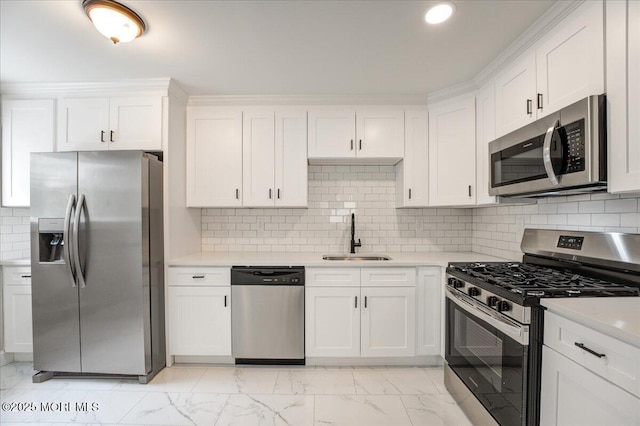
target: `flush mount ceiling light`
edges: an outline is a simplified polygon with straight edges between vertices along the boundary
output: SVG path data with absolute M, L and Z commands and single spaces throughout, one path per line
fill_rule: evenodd
M 439 24 L 447 20 L 452 16 L 455 11 L 455 7 L 453 3 L 447 2 L 440 2 L 430 8 L 427 12 L 425 16 L 425 21 L 430 24 Z
M 88 17 L 99 32 L 116 44 L 120 42 L 129 42 L 140 36 L 144 32 L 146 28 L 145 24 L 140 16 L 136 12 L 114 0 L 83 0 L 82 5 Z

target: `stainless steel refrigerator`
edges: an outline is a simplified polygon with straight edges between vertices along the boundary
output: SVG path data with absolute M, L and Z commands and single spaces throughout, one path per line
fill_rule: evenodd
M 41 382 L 56 375 L 105 374 L 138 376 L 139 382 L 146 383 L 165 366 L 162 182 L 162 162 L 154 155 L 140 151 L 35 153 L 31 155 L 31 245 L 34 369 L 40 372 L 33 376 L 33 382 Z

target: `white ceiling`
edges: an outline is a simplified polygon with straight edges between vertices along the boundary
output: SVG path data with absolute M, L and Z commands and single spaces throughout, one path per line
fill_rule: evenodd
M 424 12 L 433 1 L 247 1 L 121 0 L 141 15 L 149 27 L 147 32 L 134 42 L 114 46 L 94 29 L 81 7 L 81 0 L 0 0 L 0 83 L 36 82 L 79 82 L 164 77 L 173 77 L 190 95 L 421 95 L 470 80 L 554 3 L 550 0 L 505 1 L 455 0 L 457 12 L 450 21 L 437 27 L 424 24 Z

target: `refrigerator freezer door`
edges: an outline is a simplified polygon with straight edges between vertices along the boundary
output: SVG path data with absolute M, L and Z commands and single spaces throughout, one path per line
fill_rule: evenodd
M 59 260 L 42 255 L 41 250 L 51 249 L 51 241 L 43 241 L 39 230 L 52 233 L 65 230 L 56 230 L 57 224 L 64 224 L 66 209 L 71 196 L 75 197 L 77 190 L 77 153 L 39 153 L 31 155 L 31 220 L 30 225 L 31 239 L 32 293 L 33 319 L 34 369 L 45 371 L 81 372 L 78 289 L 72 279 L 68 263 L 69 259 L 64 256 Z M 68 233 L 65 233 L 64 247 L 68 248 Z M 53 225 L 44 226 L 48 223 Z
M 78 152 L 78 197 L 84 196 L 84 207 L 80 215 L 79 238 L 80 272 L 84 276 L 85 287 L 79 288 L 80 300 L 81 346 L 82 370 L 86 373 L 102 373 L 143 375 L 151 371 L 151 354 L 148 221 L 148 180 L 147 161 L 140 151 L 113 151 L 109 152 Z

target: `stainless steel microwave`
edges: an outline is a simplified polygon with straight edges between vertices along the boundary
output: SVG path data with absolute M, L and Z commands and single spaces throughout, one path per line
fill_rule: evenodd
M 602 190 L 606 190 L 607 181 L 606 128 L 606 114 L 605 95 L 594 95 L 581 100 L 571 105 L 491 142 L 489 146 L 490 169 L 490 195 L 513 196 L 531 196 L 564 195 Z

